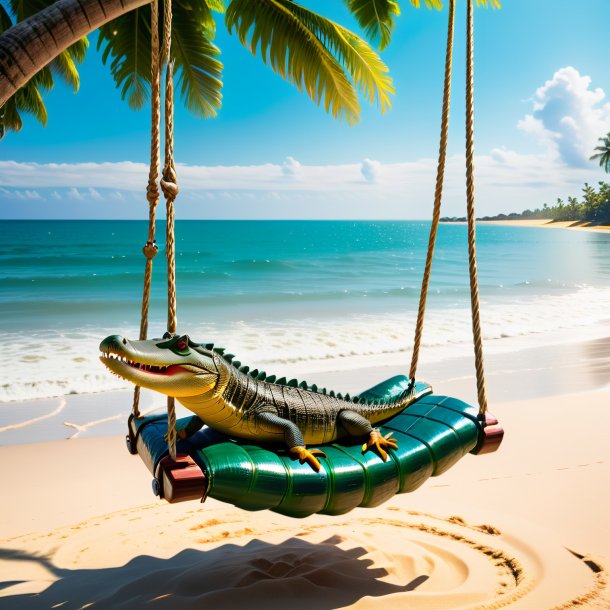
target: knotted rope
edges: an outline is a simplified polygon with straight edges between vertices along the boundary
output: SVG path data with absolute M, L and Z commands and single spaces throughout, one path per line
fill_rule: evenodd
M 165 159 L 161 186 L 166 202 L 166 247 L 168 286 L 168 310 L 167 329 L 170 334 L 175 334 L 177 325 L 177 314 L 175 268 L 174 211 L 174 202 L 179 192 L 174 162 L 174 121 L 173 61 L 171 59 L 171 37 L 172 7 L 171 0 L 165 0 L 163 57 L 167 62 L 166 68 L 165 99 Z M 176 425 L 175 402 L 174 397 L 168 397 L 167 401 L 168 421 L 168 430 L 167 437 L 169 453 L 172 459 L 176 460 Z
M 158 184 L 160 157 L 160 80 L 159 47 L 158 10 L 158 0 L 152 0 L 151 5 L 151 139 L 149 175 L 146 193 L 149 209 L 148 239 L 142 251 L 146 258 L 139 339 L 144 341 L 147 337 L 148 318 L 153 260 L 158 250 L 155 240 L 155 225 L 156 209 L 160 198 Z M 140 417 L 139 405 L 140 387 L 136 385 L 134 389 L 133 410 L 133 417 Z

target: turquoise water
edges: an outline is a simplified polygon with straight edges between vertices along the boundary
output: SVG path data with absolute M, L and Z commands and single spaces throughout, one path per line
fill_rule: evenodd
M 412 336 L 430 223 L 420 222 L 281 221 L 177 221 L 176 246 L 179 331 L 227 345 L 250 364 L 332 361 L 342 357 L 407 352 Z M 121 383 L 107 375 L 97 361 L 97 344 L 105 335 L 116 332 L 137 336 L 144 264 L 141 248 L 148 232 L 144 221 L 3 221 L 0 230 L 0 337 L 3 345 L 0 366 L 7 376 L 0 384 L 0 401 L 118 388 Z M 576 231 L 482 225 L 478 230 L 479 277 L 486 339 L 497 343 L 515 336 L 538 340 L 545 332 L 602 329 L 610 316 L 610 235 Z M 424 341 L 440 358 L 448 346 L 466 344 L 470 339 L 466 226 L 442 225 L 439 230 Z M 159 223 L 156 236 L 161 250 L 155 258 L 150 333 L 159 337 L 164 331 L 166 298 L 163 226 Z

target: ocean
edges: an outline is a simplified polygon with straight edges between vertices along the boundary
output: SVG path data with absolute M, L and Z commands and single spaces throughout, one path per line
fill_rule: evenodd
M 408 370 L 429 229 L 429 222 L 307 221 L 182 221 L 176 223 L 178 331 L 197 340 L 223 345 L 249 366 L 281 373 L 283 367 L 306 371 L 362 366 L 363 362 L 404 361 L 404 370 Z M 147 222 L 133 221 L 2 221 L 0 233 L 0 403 L 119 389 L 130 386 L 108 373 L 98 360 L 98 344 L 106 335 L 118 333 L 137 339 L 145 258 L 140 251 L 147 237 Z M 486 353 L 551 343 L 608 336 L 610 317 L 610 235 L 583 231 L 484 225 L 477 228 L 482 323 Z M 439 228 L 423 343 L 425 358 L 437 360 L 472 351 L 465 225 L 447 223 Z M 154 262 L 149 336 L 162 336 L 166 321 L 166 291 L 163 223 L 157 223 L 158 254 Z

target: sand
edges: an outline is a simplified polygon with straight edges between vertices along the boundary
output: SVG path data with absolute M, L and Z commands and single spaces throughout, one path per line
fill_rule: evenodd
M 212 500 L 169 505 L 151 495 L 150 475 L 138 457 L 127 454 L 121 434 L 1 447 L 3 501 L 0 507 L 0 608 L 204 608 L 216 603 L 225 608 L 387 608 L 432 609 L 515 608 L 541 610 L 556 608 L 610 608 L 608 569 L 610 565 L 610 528 L 607 517 L 610 495 L 610 388 L 590 391 L 499 402 L 492 407 L 506 429 L 505 442 L 496 454 L 466 457 L 441 477 L 431 479 L 416 492 L 398 496 L 376 509 L 358 509 L 340 517 L 314 516 L 299 521 L 269 512 L 250 513 Z M 342 372 L 339 377 L 356 385 L 378 370 Z M 104 394 L 89 397 L 94 402 L 107 400 Z M 83 398 L 67 397 L 68 404 Z
M 593 232 L 597 232 L 606 233 L 610 230 L 610 226 L 600 225 L 591 225 L 590 223 L 579 221 L 554 221 L 550 219 L 521 219 L 517 220 L 492 220 L 486 221 L 478 219 L 477 223 L 484 225 L 513 226 L 530 227 L 559 228 L 567 228 Z

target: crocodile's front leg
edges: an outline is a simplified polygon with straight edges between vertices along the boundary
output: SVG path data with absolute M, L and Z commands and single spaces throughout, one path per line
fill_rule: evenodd
M 368 434 L 370 439 L 362 446 L 362 452 L 364 453 L 371 448 L 375 448 L 384 462 L 388 459 L 386 448 L 397 449 L 396 439 L 390 438 L 390 434 L 385 438 L 378 430 L 374 429 L 371 423 L 364 417 L 358 413 L 348 410 L 342 410 L 338 415 L 338 421 L 350 436 L 356 437 Z
M 325 453 L 318 449 L 309 450 L 306 448 L 304 438 L 298 426 L 289 420 L 279 417 L 273 407 L 265 405 L 264 410 L 258 410 L 254 416 L 256 423 L 260 426 L 267 432 L 278 433 L 282 433 L 285 442 L 291 454 L 303 464 L 307 462 L 314 471 L 319 472 L 321 465 L 319 461 L 315 456 L 326 457 Z

